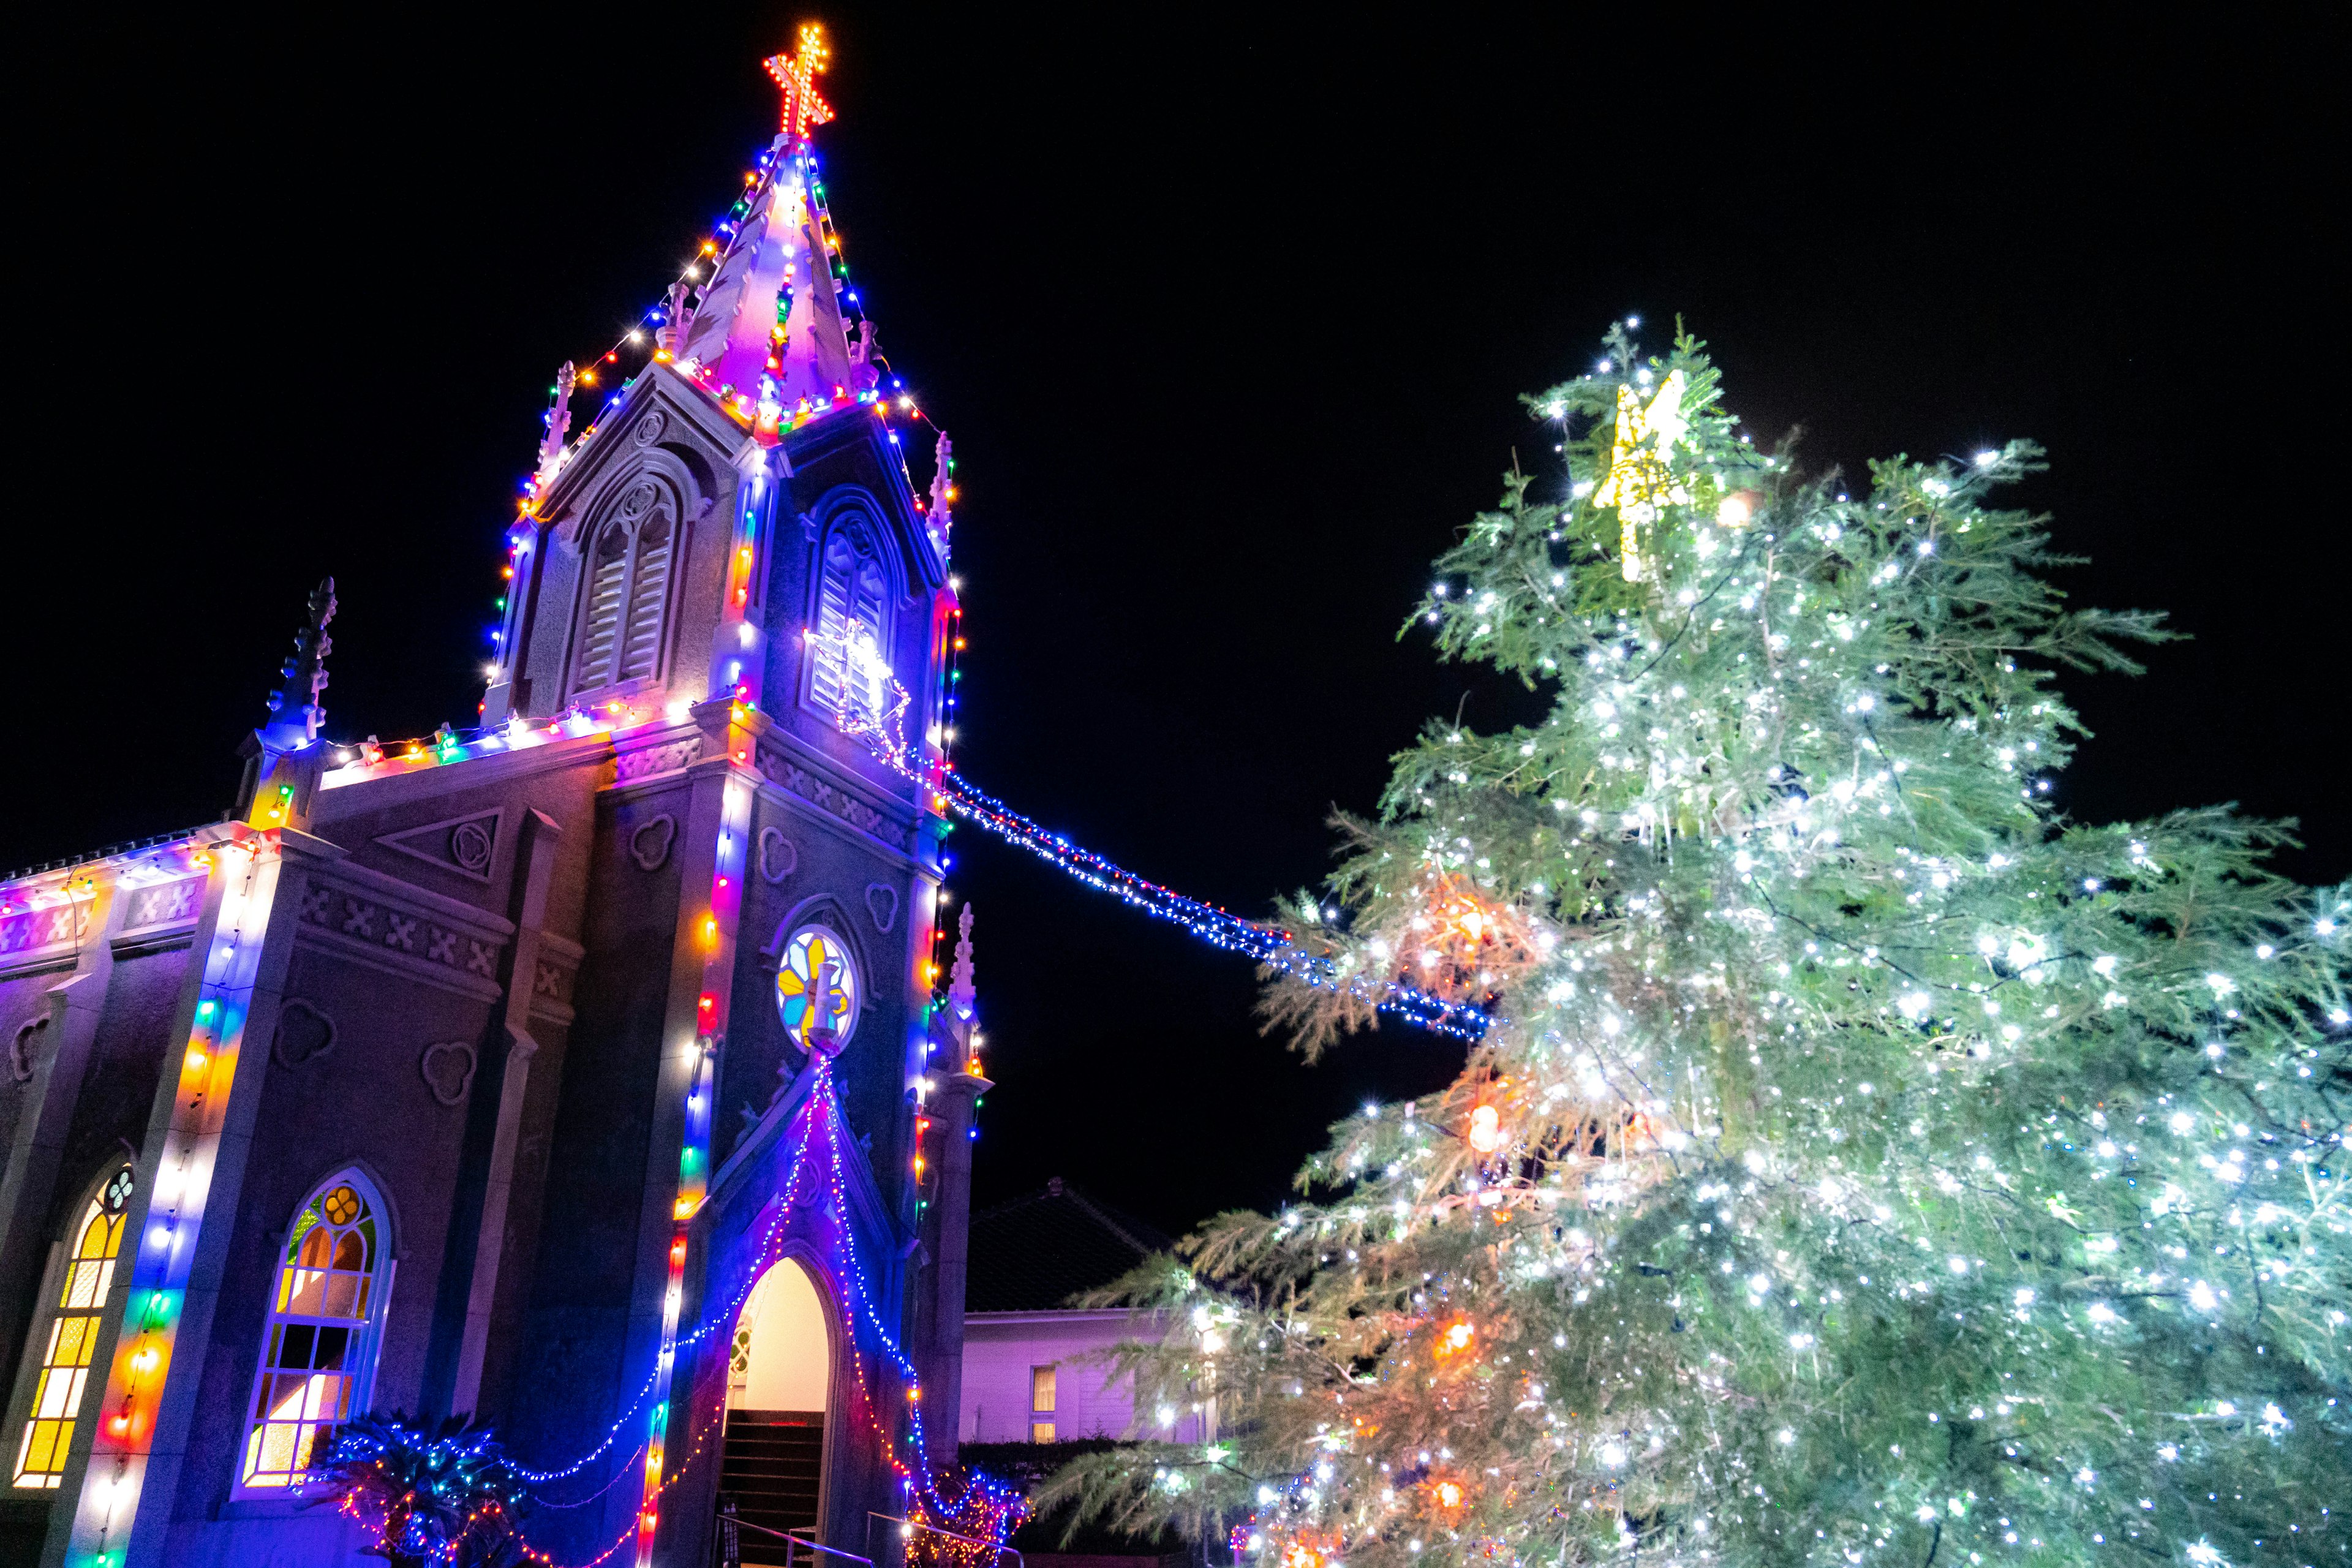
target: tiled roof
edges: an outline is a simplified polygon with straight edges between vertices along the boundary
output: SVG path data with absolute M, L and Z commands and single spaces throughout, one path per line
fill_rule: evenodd
M 1066 1308 L 1071 1296 L 1108 1284 L 1152 1253 L 1170 1248 L 1170 1238 L 1150 1226 L 1084 1195 L 1057 1177 L 1044 1191 L 972 1215 L 970 1226 L 970 1258 L 965 1303 L 968 1312 L 1041 1310 Z

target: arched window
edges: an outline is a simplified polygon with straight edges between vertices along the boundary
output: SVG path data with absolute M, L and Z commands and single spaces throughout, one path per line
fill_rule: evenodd
M 131 1168 L 123 1164 L 108 1178 L 84 1209 L 68 1237 L 65 1269 L 14 1467 L 13 1486 L 23 1489 L 55 1489 L 60 1484 L 86 1393 L 95 1345 L 109 1304 L 133 1183 Z
M 280 1491 L 299 1484 L 331 1429 L 364 1405 L 372 1379 L 386 1292 L 381 1276 L 388 1243 L 382 1203 L 358 1172 L 347 1170 L 327 1180 L 309 1198 L 295 1222 L 278 1268 L 239 1467 L 238 1489 L 249 1492 Z
M 649 479 L 625 492 L 611 517 L 595 531 L 589 552 L 585 607 L 572 687 L 574 694 L 607 689 L 657 675 L 664 642 L 670 583 L 679 531 L 667 493 Z
M 826 542 L 812 621 L 810 695 L 812 704 L 845 729 L 871 728 L 889 708 L 887 654 L 890 647 L 887 575 L 875 535 L 865 522 L 852 518 L 835 528 Z

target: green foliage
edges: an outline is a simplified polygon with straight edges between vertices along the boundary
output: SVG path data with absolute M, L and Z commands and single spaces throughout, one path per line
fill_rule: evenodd
M 497 1568 L 524 1560 L 513 1525 L 525 1502 L 525 1484 L 488 1427 L 472 1427 L 465 1417 L 451 1417 L 431 1431 L 412 1425 L 404 1412 L 358 1417 L 336 1428 L 327 1454 L 316 1468 L 316 1495 L 357 1520 L 370 1535 L 369 1553 L 400 1563 L 430 1563 L 450 1568 Z
M 1486 1005 L 1496 1022 L 1446 1092 L 1339 1122 L 1280 1215 L 1225 1215 L 1119 1289 L 1174 1326 L 1122 1352 L 1143 1409 L 1214 1407 L 1216 1439 L 1090 1456 L 1041 1497 L 1119 1524 L 1234 1531 L 1266 1563 L 2021 1564 L 2346 1562 L 2352 1484 L 2352 1210 L 2344 1192 L 2352 1040 L 2345 1008 L 2352 889 L 2303 890 L 2265 868 L 2285 829 L 2210 808 L 2114 827 L 2063 822 L 2042 798 L 2082 730 L 2052 682 L 2055 668 L 2133 670 L 2126 647 L 2168 637 L 2156 615 L 2073 609 L 2049 582 L 2045 521 L 1990 500 L 2040 461 L 2023 442 L 1966 464 L 1881 461 L 1858 497 L 1743 440 L 1698 344 L 1687 339 L 1634 373 L 1638 398 L 1681 371 L 1689 427 L 1666 458 L 1685 494 L 1645 531 L 1640 583 L 1619 571 L 1617 509 L 1592 504 L 1611 461 L 1621 380 L 1604 372 L 1529 400 L 1565 428 L 1570 493 L 1545 502 L 1519 478 L 1446 555 L 1416 617 L 1447 658 L 1486 661 L 1552 697 L 1543 723 L 1493 735 L 1438 722 L 1399 757 L 1378 818 L 1345 821 L 1345 857 L 1309 933 L 1341 963 Z M 1265 1010 L 1311 1053 L 1370 1020 L 1331 993 L 1276 980 Z

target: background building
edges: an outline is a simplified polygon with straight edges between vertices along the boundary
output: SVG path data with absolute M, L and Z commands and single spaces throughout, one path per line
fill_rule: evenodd
M 1033 1487 L 1077 1455 L 1141 1436 L 1183 1443 L 1202 1440 L 1204 1415 L 1198 1404 L 1137 1413 L 1132 1381 L 1114 1374 L 1107 1354 L 1118 1342 L 1165 1328 L 1155 1317 L 1139 1318 L 1123 1308 L 1092 1309 L 1072 1305 L 1072 1299 L 1110 1284 L 1171 1244 L 1165 1235 L 1054 1178 L 1042 1191 L 971 1216 L 960 1432 L 966 1461 L 1023 1487 Z M 1096 1523 L 1069 1533 L 1066 1510 L 1031 1520 L 1011 1539 L 1033 1568 L 1172 1568 L 1208 1561 L 1202 1542 L 1188 1543 L 1171 1533 L 1135 1537 Z
M 1132 1384 L 1109 1375 L 1104 1352 L 1138 1331 L 1135 1316 L 1124 1308 L 1089 1309 L 1072 1306 L 1073 1298 L 1109 1284 L 1172 1242 L 1153 1228 L 1087 1197 L 1058 1177 L 1040 1193 L 976 1214 L 971 1220 L 971 1263 L 965 1300 L 961 1438 L 966 1444 L 1052 1443 L 1130 1436 L 1136 1430 Z M 1146 1412 L 1143 1426 L 1150 1435 L 1180 1441 L 1197 1440 L 1197 1411 Z

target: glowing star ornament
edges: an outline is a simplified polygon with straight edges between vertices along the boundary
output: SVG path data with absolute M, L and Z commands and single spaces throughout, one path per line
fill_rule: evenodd
M 1681 406 L 1687 387 L 1684 373 L 1678 369 L 1667 376 L 1645 409 L 1631 385 L 1620 385 L 1611 471 L 1593 499 L 1595 505 L 1617 507 L 1621 520 L 1621 567 L 1625 582 L 1639 582 L 1643 578 L 1639 531 L 1655 521 L 1663 504 L 1687 504 L 1691 497 L 1674 473 L 1669 461 L 1674 445 L 1682 438 L 1688 426 Z
M 805 141 L 813 126 L 831 122 L 835 111 L 814 89 L 814 78 L 829 64 L 829 52 L 820 26 L 812 22 L 800 28 L 798 54 L 780 54 L 764 60 L 765 68 L 783 91 L 782 132 L 794 142 Z

